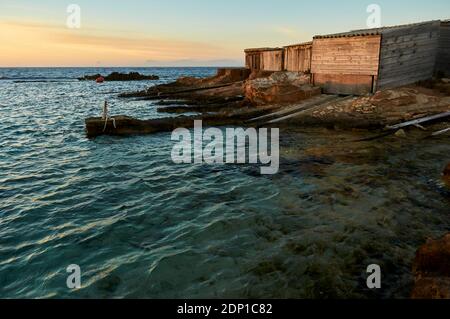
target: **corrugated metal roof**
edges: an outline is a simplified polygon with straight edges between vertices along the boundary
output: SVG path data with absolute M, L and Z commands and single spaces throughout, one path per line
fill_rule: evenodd
M 404 28 L 408 28 L 412 27 L 440 22 L 440 20 L 435 20 L 431 21 L 401 25 L 391 26 L 379 28 L 367 29 L 355 30 L 348 32 L 339 33 L 326 35 L 320 35 L 314 36 L 314 39 L 329 38 L 350 37 L 367 36 L 371 36 L 378 35 L 386 33 L 393 31 L 400 30 Z
M 294 44 L 285 46 L 282 48 L 297 47 L 306 46 L 310 46 L 314 43 L 312 42 L 306 42 L 304 43 Z
M 248 49 L 244 49 L 245 53 L 257 52 L 272 51 L 279 51 L 284 49 L 282 48 L 252 48 Z

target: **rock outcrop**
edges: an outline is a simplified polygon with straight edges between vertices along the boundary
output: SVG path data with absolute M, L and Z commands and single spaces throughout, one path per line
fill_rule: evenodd
M 133 81 L 154 80 L 159 80 L 159 77 L 155 75 L 143 75 L 137 72 L 124 73 L 114 72 L 107 76 L 103 76 L 100 74 L 91 75 L 87 75 L 81 78 L 78 79 L 81 81 L 94 81 L 101 77 L 104 78 L 104 81 Z
M 440 240 L 430 240 L 418 250 L 413 266 L 413 271 L 415 278 L 415 285 L 412 294 L 412 299 L 450 299 L 450 233 Z
M 160 99 L 177 98 L 195 102 L 201 100 L 208 100 L 212 97 L 226 99 L 244 95 L 243 86 L 244 81 L 250 76 L 250 70 L 243 68 L 220 68 L 215 76 L 206 78 L 186 77 L 181 77 L 174 82 L 150 87 L 146 90 L 137 92 L 123 93 L 120 97 L 130 98 L 134 97 L 148 99 Z
M 217 72 L 217 77 L 221 77 L 226 79 L 229 82 L 233 82 L 244 81 L 248 79 L 251 73 L 251 70 L 246 68 L 219 68 Z
M 179 86 L 187 88 L 188 87 L 192 88 L 201 87 L 209 87 L 228 84 L 244 81 L 248 79 L 251 73 L 249 69 L 243 68 L 219 68 L 216 75 L 212 77 L 204 78 L 187 77 L 183 77 L 179 78 L 176 82 Z
M 256 70 L 253 70 L 250 75 L 248 79 L 251 80 L 257 79 L 260 78 L 265 78 L 270 76 L 277 71 Z
M 256 106 L 274 104 L 285 104 L 298 102 L 304 100 L 313 96 L 321 94 L 321 88 L 310 86 L 311 74 L 306 74 L 294 72 L 276 72 L 268 77 L 254 79 L 246 81 L 244 88 L 246 99 L 252 104 Z

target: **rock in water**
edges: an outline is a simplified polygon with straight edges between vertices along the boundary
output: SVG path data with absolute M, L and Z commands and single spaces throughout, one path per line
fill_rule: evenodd
M 413 271 L 415 278 L 415 284 L 412 296 L 413 299 L 450 299 L 450 233 L 440 240 L 430 240 L 418 250 L 413 266 Z
M 447 186 L 450 188 L 450 162 L 444 170 L 443 175 L 443 179 Z
M 152 80 L 158 80 L 159 78 L 158 76 L 152 75 L 143 75 L 137 72 L 133 72 L 127 73 L 129 74 L 123 73 L 114 72 L 109 75 L 105 77 L 105 81 L 131 81 Z
M 321 94 L 321 89 L 310 85 L 311 75 L 294 72 L 276 72 L 268 77 L 255 79 L 246 81 L 245 86 L 245 97 L 254 105 L 285 104 L 298 102 L 317 95 Z
M 103 78 L 105 82 L 106 81 L 132 81 L 153 80 L 158 80 L 159 78 L 158 76 L 154 75 L 143 75 L 137 72 L 124 73 L 114 72 L 109 75 L 105 77 L 99 74 L 91 75 L 87 75 L 81 78 L 78 79 L 81 81 L 91 80 L 95 81 L 99 78 Z

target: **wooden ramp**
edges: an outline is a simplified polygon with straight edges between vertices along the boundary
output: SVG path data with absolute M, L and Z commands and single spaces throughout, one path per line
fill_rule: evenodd
M 341 97 L 337 95 L 321 95 L 307 100 L 301 103 L 293 105 L 286 107 L 279 111 L 255 118 L 248 121 L 248 123 L 257 123 L 260 125 L 269 124 L 273 124 L 282 122 L 292 118 L 308 110 L 315 108 L 323 107 L 329 104 L 343 101 L 355 97 L 351 96 Z

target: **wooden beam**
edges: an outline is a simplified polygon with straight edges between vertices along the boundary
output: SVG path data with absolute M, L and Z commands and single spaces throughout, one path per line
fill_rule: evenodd
M 441 120 L 445 118 L 450 117 L 450 111 L 443 113 L 418 119 L 406 122 L 391 126 L 388 126 L 387 129 L 392 130 L 396 130 L 410 126 L 414 126 L 420 124 L 429 122 L 437 120 Z

